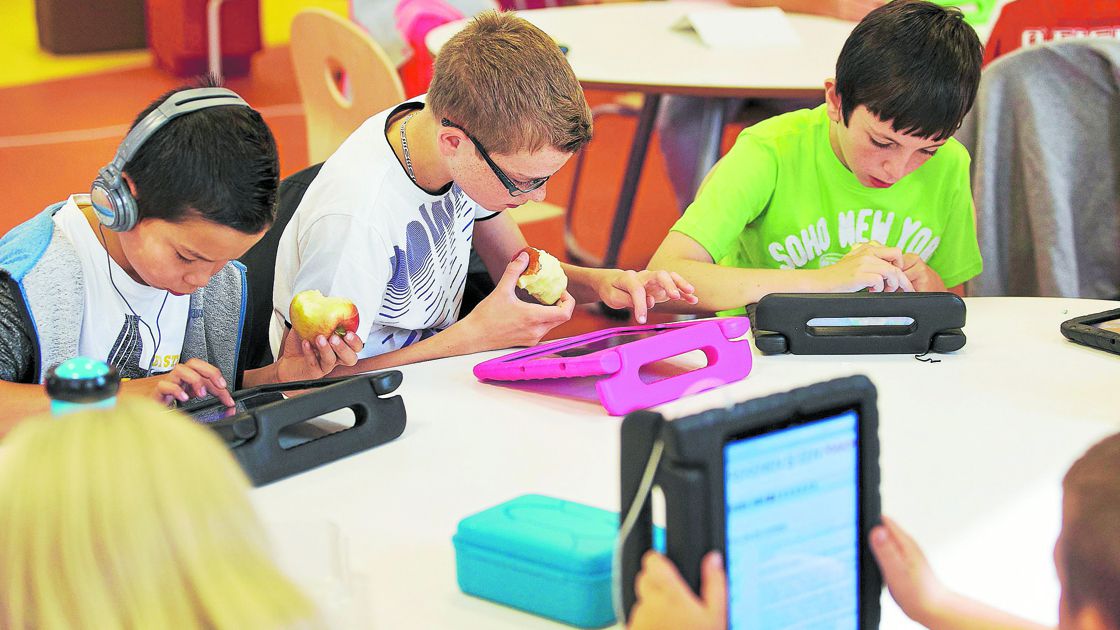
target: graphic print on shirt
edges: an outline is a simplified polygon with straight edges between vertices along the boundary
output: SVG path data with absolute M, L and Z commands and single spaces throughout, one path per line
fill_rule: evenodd
M 107 358 L 107 363 L 117 369 L 122 379 L 144 378 L 147 371 L 140 368 L 140 360 L 143 348 L 143 341 L 139 327 L 140 317 L 132 314 L 126 314 L 124 323 Z
M 1052 41 L 1058 41 L 1070 39 L 1091 38 L 1103 38 L 1120 39 L 1120 24 L 1113 25 L 1089 27 L 1085 28 L 1075 27 L 1057 27 L 1051 28 L 1044 26 L 1025 28 L 1021 34 L 1020 47 L 1026 47 L 1042 44 Z
M 470 242 L 473 234 L 474 206 L 458 187 L 454 186 L 448 195 L 418 209 L 421 220 L 410 221 L 405 229 L 405 250 L 395 244 L 389 262 L 392 272 L 383 297 L 379 318 L 389 328 L 417 309 L 423 308 L 423 320 L 420 329 L 412 328 L 399 347 L 404 347 L 431 336 L 454 323 L 461 302 L 465 281 L 466 260 L 457 260 L 452 232 L 458 219 L 467 221 L 461 231 L 466 233 L 466 242 Z M 452 292 L 445 290 L 439 284 L 446 279 L 457 279 L 457 285 Z M 382 345 L 389 343 L 395 335 L 391 333 L 380 339 Z
M 917 219 L 908 216 L 901 218 L 901 228 L 896 239 L 891 240 L 892 227 L 899 221 L 895 212 L 870 209 L 861 209 L 836 213 L 837 235 L 830 234 L 828 221 L 823 217 L 801 229 L 798 234 L 792 234 L 770 243 L 767 248 L 770 255 L 784 269 L 803 268 L 816 259 L 817 266 L 822 268 L 837 263 L 847 251 L 860 244 L 875 241 L 891 247 L 897 247 L 905 253 L 916 253 L 927 263 L 941 243 L 941 236 Z M 843 253 L 828 252 L 835 239 Z

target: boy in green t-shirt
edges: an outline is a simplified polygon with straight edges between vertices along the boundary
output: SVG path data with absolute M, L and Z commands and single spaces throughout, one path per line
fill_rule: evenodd
M 978 85 L 982 54 L 980 40 L 958 10 L 923 1 L 896 0 L 875 10 L 856 26 L 839 55 L 835 79 L 825 81 L 825 105 L 778 116 L 744 130 L 729 153 L 712 169 L 694 201 L 655 253 L 649 267 L 679 272 L 694 284 L 699 302 L 687 310 L 733 313 L 773 292 L 911 291 L 942 291 L 960 284 L 982 271 L 969 178 L 969 157 L 963 146 L 951 137 L 972 105 Z

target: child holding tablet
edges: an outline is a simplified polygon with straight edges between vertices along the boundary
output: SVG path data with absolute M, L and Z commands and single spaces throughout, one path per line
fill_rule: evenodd
M 1120 630 L 1120 473 L 1120 433 L 1109 437 L 1094 445 L 1071 466 L 1063 480 L 1062 528 L 1054 547 L 1054 561 L 1061 588 L 1058 628 L 1082 630 Z M 963 630 L 980 629 L 1036 629 L 1044 626 L 995 609 L 947 589 L 933 572 L 916 542 L 890 519 L 872 531 L 871 546 L 891 594 L 907 616 L 926 627 Z
M 1059 607 L 1059 628 L 1079 630 L 1120 630 L 1120 474 L 1120 433 L 1096 443 L 1070 467 L 1063 481 L 1062 529 L 1054 548 L 1054 559 L 1061 588 Z M 946 588 L 934 574 L 917 543 L 893 521 L 883 517 L 883 523 L 872 530 L 869 543 L 891 595 L 908 617 L 928 628 L 960 630 L 1036 630 L 1046 627 L 985 605 Z M 711 551 L 702 563 L 702 597 L 695 596 L 668 558 L 651 551 L 643 559 L 643 568 L 635 583 L 638 600 L 631 614 L 631 630 L 686 628 L 721 630 L 726 627 L 727 590 L 721 555 Z

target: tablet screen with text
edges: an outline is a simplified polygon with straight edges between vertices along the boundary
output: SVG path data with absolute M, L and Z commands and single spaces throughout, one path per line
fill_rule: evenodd
M 729 583 L 729 627 L 733 630 L 776 630 L 782 628 L 825 628 L 836 630 L 859 628 L 860 555 L 858 414 L 854 410 L 769 432 L 724 443 L 726 554 Z

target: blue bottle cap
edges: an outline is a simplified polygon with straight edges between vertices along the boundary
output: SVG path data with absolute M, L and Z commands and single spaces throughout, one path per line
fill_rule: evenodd
M 83 357 L 76 357 L 65 361 L 48 372 L 45 383 L 47 392 L 52 400 L 73 403 L 94 403 L 116 396 L 120 386 L 120 378 L 116 369 L 100 361 Z

